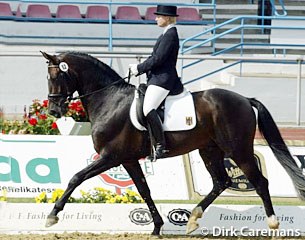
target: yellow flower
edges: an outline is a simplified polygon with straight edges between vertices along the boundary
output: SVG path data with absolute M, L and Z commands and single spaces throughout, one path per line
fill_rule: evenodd
M 105 202 L 110 203 L 115 203 L 116 201 L 116 199 L 115 198 L 111 198 Z
M 128 203 L 129 201 L 128 197 L 127 196 L 123 196 L 122 199 L 123 204 L 124 203 Z
M 84 196 L 88 194 L 84 191 L 82 190 L 81 190 L 80 191 L 81 195 Z
M 35 202 L 38 203 L 46 203 L 47 201 L 47 197 L 46 192 L 42 192 L 38 197 L 35 197 Z
M 65 190 L 59 189 L 54 189 L 56 190 L 52 192 L 51 200 L 49 200 L 49 202 L 54 203 L 63 195 L 64 191 Z

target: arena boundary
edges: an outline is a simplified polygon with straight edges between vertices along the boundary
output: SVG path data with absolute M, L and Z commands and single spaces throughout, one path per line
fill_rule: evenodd
M 0 214 L 1 218 L 0 233 L 6 233 L 10 234 L 19 233 L 37 233 L 41 234 L 52 233 L 73 232 L 114 233 L 151 233 L 153 227 L 152 218 L 145 204 L 78 204 L 68 203 L 63 211 L 59 215 L 60 220 L 57 224 L 49 228 L 44 227 L 45 221 L 49 211 L 52 208 L 51 204 L 9 203 L 0 203 Z M 305 235 L 305 228 L 303 222 L 303 218 L 305 211 L 305 206 L 275 206 L 275 211 L 281 224 L 278 232 L 269 232 L 264 211 L 262 207 L 254 205 L 216 205 L 212 204 L 206 211 L 203 217 L 198 221 L 200 226 L 192 235 L 200 235 L 204 236 L 209 235 L 221 237 L 248 236 L 274 236 L 272 235 L 284 237 L 296 237 Z M 161 214 L 165 223 L 161 233 L 166 234 L 185 235 L 186 225 L 191 211 L 196 204 L 157 204 L 157 207 Z

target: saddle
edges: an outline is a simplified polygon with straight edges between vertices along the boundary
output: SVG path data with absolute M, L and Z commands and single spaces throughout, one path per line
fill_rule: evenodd
M 184 88 L 182 92 L 175 95 L 169 95 L 161 104 L 157 110 L 158 115 L 159 115 L 162 122 L 164 131 L 175 131 L 190 130 L 196 126 L 196 117 L 194 104 L 192 94 Z M 147 130 L 147 125 L 145 117 L 143 111 L 143 105 L 145 93 L 147 88 L 147 84 L 140 84 L 138 88 L 135 91 L 135 97 L 131 106 L 130 111 L 130 118 L 132 123 L 138 130 L 145 131 Z

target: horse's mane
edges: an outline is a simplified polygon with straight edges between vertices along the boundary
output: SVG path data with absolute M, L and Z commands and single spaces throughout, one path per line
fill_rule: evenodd
M 63 55 L 68 56 L 74 56 L 79 57 L 87 61 L 89 61 L 94 65 L 99 68 L 102 70 L 97 73 L 102 72 L 103 72 L 107 74 L 111 79 L 116 80 L 120 79 L 121 78 L 119 74 L 109 66 L 103 62 L 92 56 L 86 53 L 73 51 L 71 51 L 63 53 Z

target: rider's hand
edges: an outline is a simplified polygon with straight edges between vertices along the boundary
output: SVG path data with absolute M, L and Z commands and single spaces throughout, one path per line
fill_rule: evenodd
M 134 76 L 138 74 L 137 64 L 129 64 L 129 69 L 131 76 L 135 75 Z

